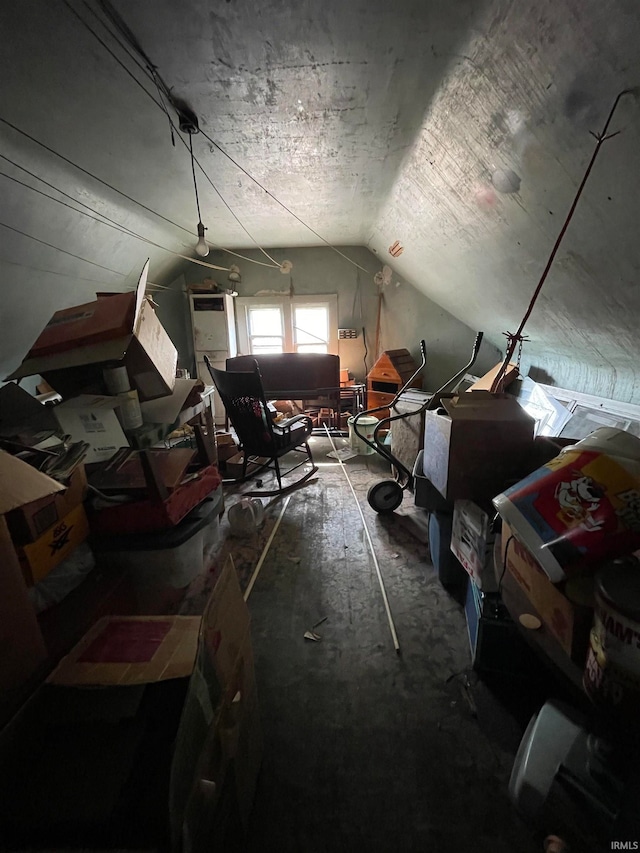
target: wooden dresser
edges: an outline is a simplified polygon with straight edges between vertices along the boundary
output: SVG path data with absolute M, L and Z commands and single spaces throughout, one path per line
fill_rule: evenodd
M 380 406 L 388 406 L 398 392 L 416 370 L 418 366 L 407 349 L 397 349 L 383 352 L 367 375 L 367 408 L 371 409 Z M 389 416 L 389 410 L 386 408 L 376 413 L 376 417 L 381 419 Z M 419 376 L 412 382 L 410 387 L 421 388 L 423 379 Z

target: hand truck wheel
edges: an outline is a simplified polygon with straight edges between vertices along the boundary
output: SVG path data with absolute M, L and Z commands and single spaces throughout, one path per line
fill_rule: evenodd
M 367 499 L 370 506 L 379 514 L 392 513 L 401 505 L 403 498 L 403 488 L 396 480 L 390 479 L 386 479 L 374 484 L 369 488 L 367 495 Z

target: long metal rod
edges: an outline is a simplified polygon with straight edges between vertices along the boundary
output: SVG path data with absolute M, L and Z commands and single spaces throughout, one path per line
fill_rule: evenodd
M 491 392 L 502 391 L 502 383 L 509 363 L 513 355 L 526 323 L 532 312 L 540 292 L 543 286 L 575 210 L 603 142 L 618 134 L 607 135 L 607 130 L 620 100 L 625 94 L 635 93 L 636 89 L 625 89 L 618 94 L 608 116 L 602 131 L 598 136 L 594 134 L 597 141 L 596 146 L 567 216 L 550 255 L 526 312 L 516 332 L 511 338 L 504 361 L 491 387 Z
M 371 554 L 375 567 L 382 596 L 389 626 L 394 646 L 396 653 L 400 654 L 400 646 L 385 587 L 380 568 L 363 512 L 345 466 L 337 453 L 336 447 L 329 431 L 325 423 L 325 430 L 342 470 L 351 490 L 353 497 L 361 518 L 365 535 L 367 539 Z
M 288 496 L 285 501 L 271 533 L 264 548 L 244 594 L 244 600 L 247 601 L 250 595 L 258 576 L 264 561 L 279 527 L 286 510 L 291 499 L 291 496 Z

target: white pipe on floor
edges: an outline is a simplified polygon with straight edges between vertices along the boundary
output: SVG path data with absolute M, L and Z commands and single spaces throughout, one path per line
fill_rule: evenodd
M 266 556 L 279 527 L 288 505 L 291 499 L 291 495 L 287 496 L 271 533 L 264 548 L 244 594 L 244 600 L 247 601 L 252 590 Z
M 329 431 L 325 423 L 324 427 L 332 446 L 333 450 L 347 480 L 357 507 L 360 514 L 363 526 L 375 567 L 381 591 L 394 646 L 396 652 L 400 654 L 400 649 L 397 634 L 380 568 L 363 512 L 344 463 L 337 453 L 336 447 Z

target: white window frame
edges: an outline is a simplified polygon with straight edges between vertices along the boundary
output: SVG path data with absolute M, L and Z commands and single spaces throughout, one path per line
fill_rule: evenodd
M 627 421 L 626 425 L 618 428 L 629 429 L 630 422 L 640 423 L 640 407 L 636 404 L 626 403 L 607 398 L 540 383 L 538 383 L 543 390 L 565 405 L 569 412 L 574 413 L 579 406 L 592 413 L 593 417 L 594 429 L 598 427 L 598 412 L 613 416 L 621 421 Z M 606 417 L 600 425 L 609 426 L 610 422 Z
M 241 347 L 240 352 L 243 354 L 251 354 L 251 341 L 249 317 L 251 308 L 263 308 L 267 309 L 280 308 L 281 312 L 281 317 L 282 339 L 284 351 L 286 350 L 288 335 L 286 317 L 282 311 L 282 307 L 280 303 L 272 301 L 268 302 L 261 300 L 254 302 L 250 300 L 241 307 L 240 316 L 242 318 L 241 335 Z M 267 335 L 255 335 L 252 337 L 270 337 Z
M 248 309 L 256 307 L 272 307 L 279 306 L 283 316 L 284 338 L 284 352 L 295 352 L 294 317 L 294 308 L 299 305 L 306 307 L 327 307 L 329 316 L 329 337 L 327 353 L 338 355 L 338 302 L 336 293 L 299 296 L 263 296 L 235 297 L 239 354 L 247 355 L 251 354 L 248 320 L 249 316 Z

